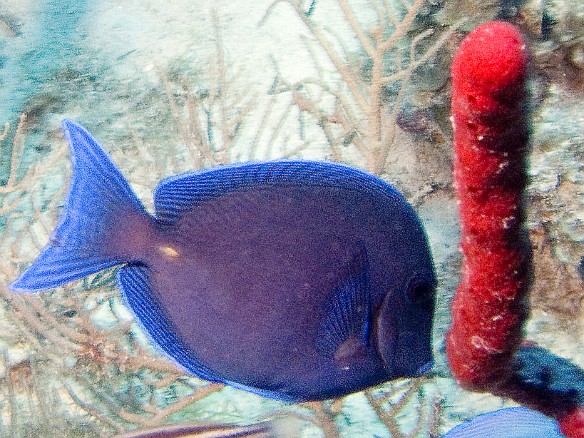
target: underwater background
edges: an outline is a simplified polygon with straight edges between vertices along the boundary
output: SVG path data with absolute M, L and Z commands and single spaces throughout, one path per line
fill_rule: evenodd
M 526 338 L 583 367 L 584 331 L 584 5 L 578 0 L 459 0 L 246 0 L 242 1 L 82 0 L 0 0 L 0 123 L 6 123 L 0 133 L 0 437 L 57 436 L 115 436 L 126 431 L 185 421 L 249 424 L 276 417 L 294 422 L 297 437 L 438 437 L 467 418 L 514 403 L 488 395 L 463 391 L 450 378 L 444 353 L 445 334 L 450 322 L 449 305 L 459 279 L 458 222 L 452 180 L 449 67 L 454 52 L 465 34 L 480 23 L 501 17 L 519 26 L 530 49 L 530 100 L 532 143 L 529 166 L 530 183 L 526 198 L 535 269 Z M 70 168 L 59 121 L 67 117 L 83 123 L 112 155 L 145 205 L 152 207 L 152 190 L 163 177 L 225 163 L 286 157 L 335 160 L 375 173 L 398 188 L 415 207 L 426 227 L 439 280 L 433 339 L 436 366 L 427 377 L 392 382 L 337 400 L 291 405 L 187 376 L 152 348 L 122 304 L 113 269 L 54 290 L 33 295 L 11 293 L 6 286 L 29 265 L 48 239 L 64 200 Z

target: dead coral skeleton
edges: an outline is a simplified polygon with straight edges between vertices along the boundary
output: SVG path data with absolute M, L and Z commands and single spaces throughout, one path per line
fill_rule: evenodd
M 220 24 L 217 14 L 213 11 L 212 18 L 215 47 L 213 59 L 208 76 L 195 88 L 187 77 L 171 75 L 164 67 L 160 69 L 161 80 L 180 139 L 180 150 L 171 151 L 167 155 L 176 161 L 165 168 L 183 172 L 176 158 L 186 155 L 190 166 L 188 170 L 195 170 L 233 162 L 266 159 L 295 157 L 309 146 L 308 142 L 293 143 L 281 131 L 290 116 L 290 108 L 286 108 L 278 114 L 277 105 L 277 96 L 270 96 L 264 110 L 260 110 L 258 96 L 252 92 L 253 88 L 242 83 L 243 71 L 237 71 L 226 58 Z M 253 117 L 254 123 L 249 123 Z
M 440 401 L 435 394 L 436 389 L 427 377 L 422 377 L 417 379 L 404 379 L 369 389 L 356 397 L 363 397 L 358 403 L 348 397 L 320 402 L 307 402 L 271 412 L 268 418 L 294 418 L 305 424 L 304 430 L 308 431 L 317 428 L 325 438 L 339 438 L 348 425 L 353 425 L 361 436 L 390 436 L 394 438 L 412 438 L 420 436 L 438 436 L 436 431 L 440 412 Z M 368 411 L 370 416 L 366 419 L 355 413 L 364 409 Z
M 262 21 L 268 20 L 275 7 L 283 3 L 289 5 L 304 25 L 316 43 L 305 42 L 319 74 L 290 84 L 276 66 L 276 76 L 272 93 L 289 93 L 292 98 L 289 104 L 299 110 L 299 118 L 310 117 L 320 129 L 330 150 L 330 158 L 335 161 L 344 161 L 363 166 L 372 173 L 381 174 L 396 151 L 397 121 L 415 71 L 433 58 L 451 36 L 457 26 L 453 26 L 436 36 L 433 29 L 422 30 L 410 37 L 417 16 L 426 5 L 426 0 L 400 1 L 397 7 L 389 2 L 369 1 L 359 9 L 373 11 L 375 17 L 372 22 L 359 16 L 348 0 L 336 0 L 342 17 L 349 27 L 350 35 L 341 36 L 314 17 L 315 2 L 305 2 L 301 0 L 278 0 L 271 5 Z M 359 48 L 349 49 L 345 43 L 349 40 L 356 40 Z M 324 65 L 328 60 L 337 78 L 326 77 L 330 68 Z M 360 54 L 361 62 L 355 62 L 355 52 Z

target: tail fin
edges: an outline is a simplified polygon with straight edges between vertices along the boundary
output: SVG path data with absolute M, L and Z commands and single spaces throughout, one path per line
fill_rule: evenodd
M 124 177 L 109 156 L 83 127 L 70 120 L 63 120 L 62 125 L 71 151 L 72 176 L 65 206 L 55 230 L 52 234 L 49 243 L 34 262 L 10 287 L 17 291 L 36 291 L 56 287 L 114 265 L 124 263 L 128 261 L 115 243 L 115 239 L 128 230 L 128 221 L 132 218 L 149 218 L 147 213 Z

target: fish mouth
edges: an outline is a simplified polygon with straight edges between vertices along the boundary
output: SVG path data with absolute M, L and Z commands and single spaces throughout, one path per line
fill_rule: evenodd
M 432 368 L 434 364 L 434 362 L 435 361 L 431 360 L 426 363 L 418 368 L 416 372 L 418 374 L 417 375 L 421 376 L 429 372 Z

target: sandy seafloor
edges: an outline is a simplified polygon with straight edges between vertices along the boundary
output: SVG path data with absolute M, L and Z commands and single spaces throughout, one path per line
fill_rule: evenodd
M 97 0 L 1 0 L 0 5 L 0 123 L 10 123 L 11 130 L 3 144 L 0 184 L 7 184 L 12 153 L 22 153 L 18 175 L 50 158 L 54 163 L 37 176 L 27 191 L 26 175 L 17 192 L 0 191 L 0 204 L 6 206 L 18 199 L 36 198 L 34 209 L 26 202 L 12 211 L 2 212 L 2 251 L 8 253 L 7 265 L 22 267 L 32 260 L 36 250 L 14 230 L 30 234 L 42 241 L 48 237 L 39 217 L 52 226 L 57 216 L 42 209 L 56 207 L 50 200 L 62 195 L 68 168 L 66 146 L 58 128 L 61 118 L 72 118 L 86 125 L 112 155 L 147 206 L 151 207 L 151 192 L 160 178 L 196 167 L 179 129 L 186 125 L 185 88 L 205 100 L 220 88 L 223 92 L 213 103 L 214 124 L 209 128 L 203 116 L 200 125 L 210 129 L 218 162 L 288 156 L 319 159 L 335 159 L 315 120 L 298 111 L 281 87 L 314 77 L 331 87 L 346 91 L 341 80 L 310 33 L 287 3 L 258 0 L 227 1 Z M 534 287 L 532 314 L 526 328 L 526 337 L 584 367 L 584 309 L 582 302 L 584 239 L 584 28 L 584 9 L 578 0 L 554 1 L 543 10 L 540 2 L 520 2 L 521 19 L 506 10 L 533 42 L 532 109 L 533 150 L 530 159 L 529 228 L 546 243 L 534 255 L 544 260 Z M 437 128 L 422 128 L 422 134 L 406 129 L 397 131 L 397 144 L 381 176 L 395 184 L 413 202 L 426 227 L 440 280 L 434 332 L 435 370 L 422 392 L 441 409 L 434 420 L 440 433 L 477 414 L 514 404 L 488 395 L 469 393 L 457 388 L 446 368 L 443 341 L 449 322 L 448 305 L 458 281 L 459 254 L 456 208 L 450 181 L 449 131 L 443 120 L 428 122 Z M 196 412 L 173 421 L 200 419 L 246 423 L 257 421 L 259 414 L 287 408 L 282 404 L 227 388 Z M 11 371 L 39 354 L 33 343 L 5 333 L 21 330 L 18 313 L 6 301 L 0 312 L 3 330 L 0 334 L 0 385 L 4 394 L 13 394 Z M 347 397 L 336 423 L 340 436 L 391 436 L 361 393 Z M 358 42 L 334 0 L 315 0 L 310 18 L 321 24 L 326 35 L 338 38 L 336 48 L 347 54 L 347 63 L 359 61 Z M 442 56 L 430 81 L 440 86 L 415 90 L 419 82 L 411 84 L 414 106 L 447 107 L 447 64 Z M 475 9 L 474 2 L 445 2 L 448 6 L 434 22 L 445 26 L 456 21 L 458 8 L 482 22 L 496 15 L 495 6 Z M 34 408 L 16 408 L 0 401 L 0 436 L 24 436 L 15 425 L 27 422 L 14 415 L 34 415 Z M 222 109 L 233 119 L 234 107 L 246 116 L 229 151 L 221 150 L 227 139 L 220 123 Z M 10 140 L 22 112 L 27 112 L 25 146 L 12 148 Z M 366 0 L 350 1 L 362 24 L 375 19 Z M 419 420 L 415 407 L 401 412 L 398 421 L 407 430 Z M 368 167 L 362 158 L 348 147 L 341 158 L 352 165 Z M 548 35 L 533 29 L 545 17 L 553 17 L 556 26 Z M 108 327 L 108 312 L 92 312 L 91 322 L 99 327 Z M 70 398 L 59 412 L 63 416 L 80 414 Z M 308 424 L 300 433 L 304 436 L 325 436 L 323 431 Z M 173 114 L 163 79 L 176 100 L 178 111 Z M 318 103 L 330 113 L 334 103 L 325 97 Z M 9 226 L 11 214 L 29 225 Z M 53 436 L 80 436 L 78 429 L 74 434 L 55 429 Z M 0 279 L 2 289 L 10 279 L 5 270 Z M 222 416 L 218 406 L 229 406 L 229 416 Z M 432 142 L 436 130 L 442 135 L 437 147 Z M 439 14 L 436 7 L 424 9 L 424 14 Z M 454 35 L 445 46 L 457 44 Z M 225 77 L 219 70 L 223 58 Z M 70 378 L 56 374 L 53 380 Z M 127 323 L 132 318 L 120 311 Z M 307 11 L 312 2 L 302 2 Z M 59 393 L 56 400 L 68 399 Z

